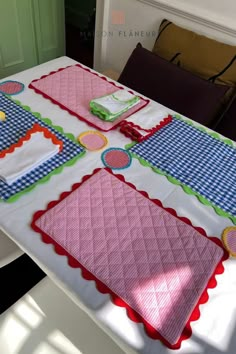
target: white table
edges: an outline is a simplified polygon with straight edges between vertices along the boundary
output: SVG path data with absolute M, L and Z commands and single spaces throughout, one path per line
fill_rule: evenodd
M 73 184 L 81 180 L 84 175 L 92 173 L 95 168 L 103 166 L 100 157 L 101 152 L 87 152 L 86 156 L 78 161 L 75 165 L 64 169 L 63 173 L 52 177 L 49 182 L 39 186 L 31 192 L 23 196 L 14 204 L 0 203 L 0 228 L 42 268 L 54 282 L 58 284 L 78 305 L 85 310 L 97 324 L 107 332 L 126 353 L 158 354 L 172 353 L 205 353 L 212 354 L 225 353 L 232 354 L 236 352 L 236 261 L 231 259 L 225 262 L 225 273 L 217 277 L 218 285 L 215 289 L 209 290 L 210 298 L 208 304 L 200 306 L 201 312 L 201 318 L 192 324 L 193 334 L 189 340 L 183 342 L 181 350 L 171 351 L 159 342 L 151 339 L 146 335 L 141 324 L 137 324 L 128 319 L 125 310 L 112 304 L 108 295 L 103 295 L 97 291 L 93 282 L 84 280 L 79 269 L 73 269 L 68 266 L 66 258 L 58 255 L 54 252 L 53 247 L 42 242 L 39 235 L 29 228 L 33 213 L 41 209 L 45 209 L 50 200 L 56 200 L 63 191 L 69 190 Z M 138 189 L 145 190 L 149 193 L 150 197 L 160 199 L 166 207 L 174 207 L 179 215 L 189 217 L 194 225 L 202 226 L 209 235 L 220 236 L 224 228 L 233 225 L 228 219 L 218 216 L 211 207 L 204 206 L 193 196 L 188 195 L 179 187 L 172 184 L 164 177 L 154 173 L 148 168 L 142 167 L 135 158 L 130 168 L 121 172 L 126 180 L 136 185 Z M 79 120 L 26 87 L 33 80 L 58 68 L 77 63 L 66 57 L 62 57 L 12 76 L 8 79 L 19 80 L 26 85 L 25 91 L 16 97 L 22 104 L 29 105 L 33 111 L 40 112 L 43 117 L 49 117 L 53 123 L 62 126 L 66 132 L 70 132 L 77 136 L 82 132 L 91 129 L 87 124 Z M 110 146 L 124 147 L 130 140 L 122 135 L 117 129 L 106 134 Z

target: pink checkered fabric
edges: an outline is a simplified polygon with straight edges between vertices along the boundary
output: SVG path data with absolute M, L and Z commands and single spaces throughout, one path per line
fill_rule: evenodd
M 104 131 L 108 131 L 113 128 L 123 120 L 147 104 L 147 101 L 141 99 L 140 103 L 136 105 L 113 122 L 106 122 L 93 115 L 90 111 L 90 107 L 89 104 L 91 100 L 114 92 L 120 89 L 120 88 L 97 75 L 77 65 L 75 65 L 64 69 L 35 81 L 33 81 L 29 86 L 36 89 L 67 109 L 86 120 L 90 124 Z
M 227 239 L 226 237 L 228 247 L 230 251 L 236 254 L 236 227 L 235 230 L 232 230 L 227 233 Z
M 171 214 L 106 170 L 100 170 L 58 204 L 44 214 L 36 221 L 36 225 L 65 249 L 96 277 L 105 284 L 136 311 L 150 324 L 173 346 L 180 337 L 187 322 L 216 267 L 223 256 L 223 250 L 208 238 L 203 236 L 192 227 Z

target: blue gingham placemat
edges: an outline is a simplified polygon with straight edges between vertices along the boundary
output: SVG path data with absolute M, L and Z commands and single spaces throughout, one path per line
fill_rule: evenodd
M 236 216 L 236 148 L 227 144 L 192 126 L 180 119 L 174 118 L 172 122 L 145 141 L 132 147 L 130 151 L 134 156 L 145 160 L 151 166 L 159 169 L 168 175 L 173 177 L 196 192 L 201 195 L 213 204 L 234 217 Z
M 19 140 L 32 127 L 34 123 L 37 123 L 54 133 L 59 139 L 63 141 L 63 150 L 58 154 L 18 180 L 10 186 L 0 180 L 0 198 L 6 200 L 36 183 L 57 168 L 63 165 L 73 158 L 81 154 L 85 150 L 78 144 L 77 144 L 50 126 L 46 124 L 41 120 L 36 118 L 32 113 L 27 111 L 4 95 L 0 93 L 0 111 L 4 111 L 6 114 L 6 121 L 0 123 L 0 151 L 8 148 Z

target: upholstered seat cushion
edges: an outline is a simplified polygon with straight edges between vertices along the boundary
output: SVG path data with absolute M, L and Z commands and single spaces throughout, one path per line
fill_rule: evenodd
M 212 126 L 217 116 L 217 112 L 221 106 L 223 99 L 229 88 L 228 86 L 218 85 L 206 81 L 152 53 L 138 44 L 129 59 L 118 81 L 123 84 L 156 101 L 196 121 L 208 126 Z
M 165 59 L 174 63 L 198 76 L 215 83 L 219 83 L 234 86 L 236 85 L 236 46 L 225 44 L 181 27 L 165 19 L 162 22 L 159 29 L 159 33 L 154 46 L 153 52 Z
M 235 99 L 229 109 L 223 116 L 221 120 L 217 125 L 215 129 L 218 132 L 225 136 L 235 141 L 236 143 L 236 99 Z

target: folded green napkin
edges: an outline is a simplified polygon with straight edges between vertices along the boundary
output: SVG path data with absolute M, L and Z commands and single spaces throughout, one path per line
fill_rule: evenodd
M 94 99 L 90 103 L 90 108 L 92 113 L 101 119 L 107 121 L 112 122 L 116 119 L 121 115 L 140 102 L 140 98 L 132 94 L 125 90 L 121 89 L 111 94 Z

